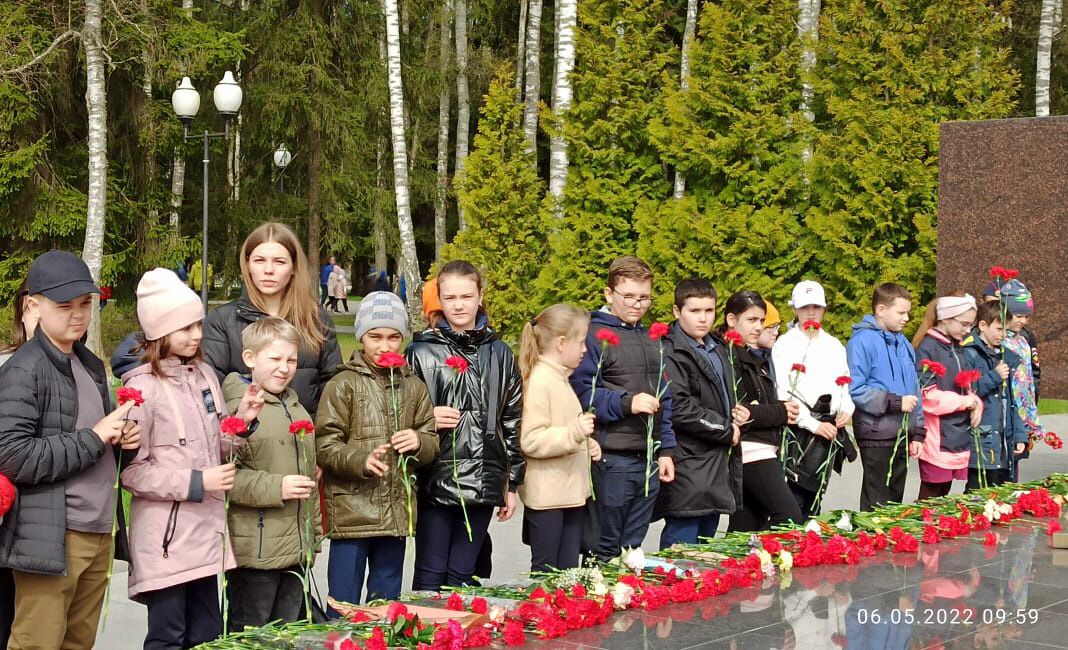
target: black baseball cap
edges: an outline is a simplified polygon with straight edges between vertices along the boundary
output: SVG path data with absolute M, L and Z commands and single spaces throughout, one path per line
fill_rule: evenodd
M 57 303 L 65 303 L 87 294 L 100 292 L 93 279 L 87 265 L 81 258 L 65 251 L 53 250 L 38 256 L 31 265 L 27 278 L 27 291 L 30 296 L 40 294 Z

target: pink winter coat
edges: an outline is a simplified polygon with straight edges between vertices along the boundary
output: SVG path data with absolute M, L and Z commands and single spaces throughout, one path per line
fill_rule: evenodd
M 131 410 L 129 417 L 141 425 L 141 445 L 135 459 L 121 474 L 122 485 L 132 493 L 129 528 L 131 563 L 128 586 L 130 599 L 141 602 L 145 593 L 219 574 L 221 568 L 225 512 L 223 491 L 203 491 L 202 471 L 221 464 L 226 453 L 219 426 L 226 414 L 226 405 L 215 373 L 205 362 L 183 365 L 172 357 L 160 362 L 166 379 L 153 375 L 150 365 L 142 365 L 122 375 L 126 386 L 141 390 L 145 403 Z M 236 565 L 228 538 L 226 544 L 226 569 L 233 569 Z M 209 413 L 207 405 L 209 395 L 215 410 Z

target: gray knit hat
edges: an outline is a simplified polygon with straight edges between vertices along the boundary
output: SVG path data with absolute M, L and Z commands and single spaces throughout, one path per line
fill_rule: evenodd
M 354 328 L 355 336 L 358 342 L 369 330 L 382 327 L 396 329 L 406 338 L 409 334 L 409 321 L 408 314 L 403 303 L 397 295 L 391 292 L 377 291 L 368 294 L 362 299 L 355 319 Z

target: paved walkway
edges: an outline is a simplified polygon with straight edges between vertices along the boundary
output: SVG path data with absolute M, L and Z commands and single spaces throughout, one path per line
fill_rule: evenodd
M 113 587 L 111 591 L 111 608 L 107 627 L 99 633 L 97 647 L 109 650 L 123 650 L 141 647 L 146 629 L 146 608 L 127 599 L 127 571 L 125 563 L 116 562 Z M 529 571 L 529 550 L 521 541 L 522 513 L 520 509 L 512 519 L 504 523 L 492 522 L 490 530 L 494 544 L 493 562 L 494 570 L 490 582 L 499 583 L 525 579 L 524 572 Z M 858 508 L 858 497 L 862 474 L 859 462 L 845 465 L 842 476 L 832 476 L 824 503 L 825 509 Z M 1056 472 L 1068 472 L 1068 450 L 1054 451 L 1044 445 L 1039 445 L 1021 468 L 1021 479 L 1025 481 L 1034 480 Z M 328 542 L 313 573 L 325 600 L 327 586 L 326 569 L 329 547 Z M 913 460 L 910 467 L 906 489 L 906 501 L 914 500 L 919 488 L 918 468 Z M 1068 415 L 1044 416 L 1043 422 L 1049 430 L 1068 434 Z M 653 522 L 643 546 L 649 552 L 657 549 L 662 522 Z M 410 546 L 406 562 L 404 584 L 406 588 L 410 586 L 414 550 Z M 963 482 L 957 482 L 953 492 L 963 492 Z M 720 525 L 726 528 L 726 517 Z

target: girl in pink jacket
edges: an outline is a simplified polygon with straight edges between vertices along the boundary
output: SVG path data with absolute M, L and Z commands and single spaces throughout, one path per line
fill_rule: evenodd
M 139 349 L 142 365 L 122 375 L 127 387 L 139 390 L 145 402 L 130 411 L 130 419 L 140 422 L 143 441 L 134 461 L 121 474 L 122 485 L 131 492 L 129 596 L 148 607 L 148 627 L 144 649 L 188 648 L 216 639 L 223 629 L 216 582 L 225 556 L 227 570 L 235 566 L 228 539 L 224 541 L 224 492 L 234 486 L 235 466 L 221 461 L 233 440 L 220 434 L 220 422 L 228 413 L 215 372 L 201 360 L 203 307 L 198 296 L 170 270 L 156 269 L 145 274 L 137 286 L 137 312 L 145 338 Z M 252 430 L 264 399 L 258 389 L 251 385 L 237 412 Z

